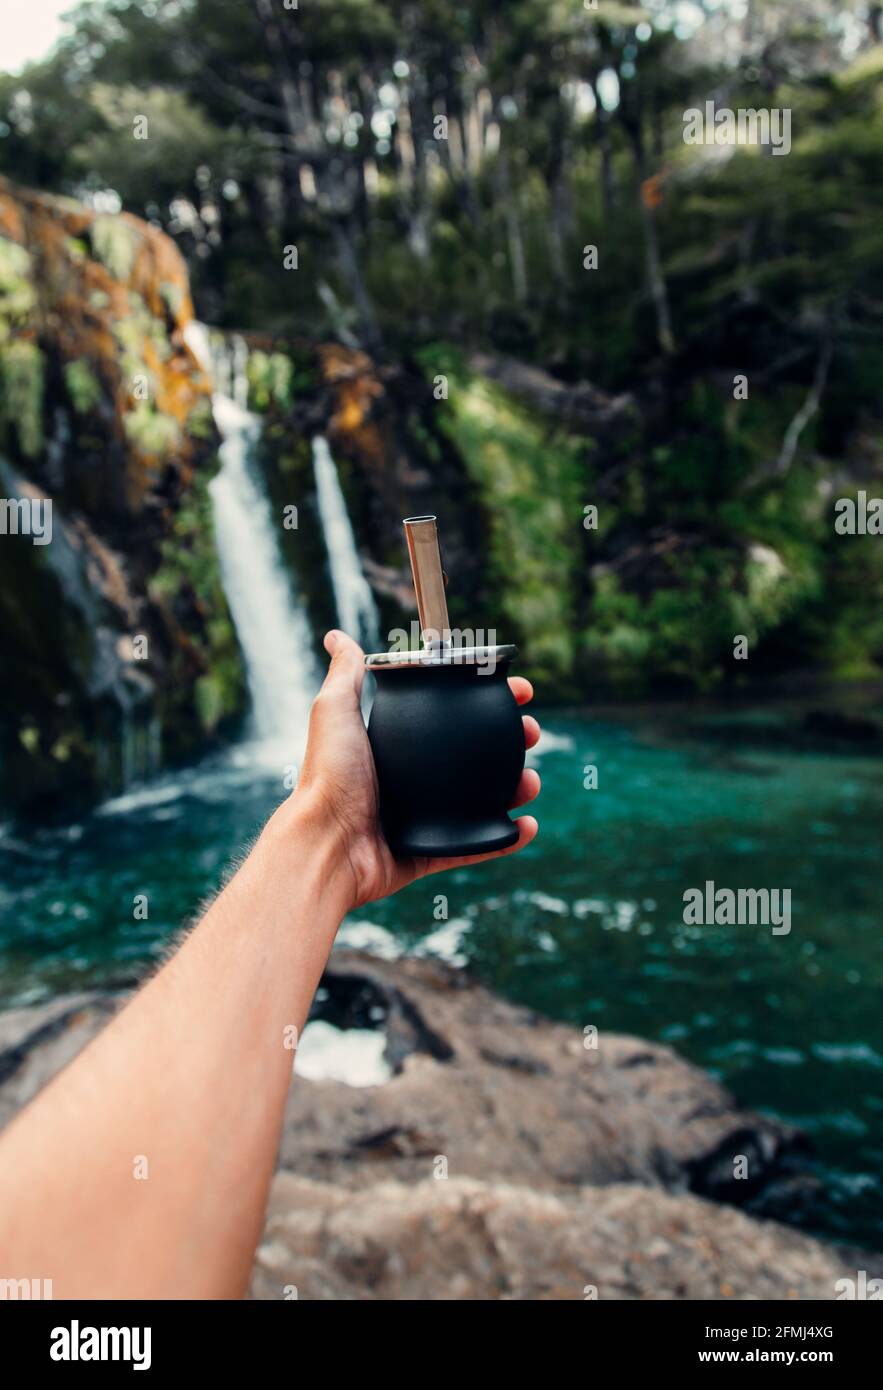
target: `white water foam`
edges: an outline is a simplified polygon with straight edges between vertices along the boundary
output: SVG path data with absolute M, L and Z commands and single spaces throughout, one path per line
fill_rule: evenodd
M 259 421 L 231 398 L 217 394 L 213 400 L 216 421 L 224 439 L 220 451 L 222 467 L 210 485 L 222 580 L 245 661 L 256 735 L 260 740 L 305 739 L 309 709 L 318 684 L 310 645 L 311 636 L 305 612 L 295 601 L 289 576 L 283 566 L 269 504 L 249 463 L 259 432 Z
M 336 465 L 325 438 L 317 435 L 312 442 L 312 449 L 318 506 L 328 558 L 339 627 L 367 650 L 375 650 L 379 645 L 379 617 L 373 594 L 363 572 Z

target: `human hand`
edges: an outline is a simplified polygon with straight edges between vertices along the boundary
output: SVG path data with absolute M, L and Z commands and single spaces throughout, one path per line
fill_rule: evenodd
M 516 843 L 507 849 L 483 855 L 446 858 L 394 858 L 380 827 L 378 786 L 372 754 L 360 708 L 360 695 L 365 672 L 363 653 L 357 643 L 340 631 L 328 632 L 324 644 L 332 659 L 326 678 L 312 707 L 306 756 L 292 804 L 307 807 L 336 839 L 339 853 L 344 856 L 351 880 L 350 908 L 388 895 L 426 875 L 519 851 L 535 837 L 539 826 L 532 816 L 521 816 L 515 823 L 520 834 Z M 512 805 L 517 807 L 534 800 L 541 787 L 537 771 L 524 768 Z M 515 676 L 508 681 L 518 705 L 528 704 L 534 693 L 528 680 Z M 536 745 L 540 735 L 539 723 L 530 716 L 523 716 L 526 748 Z

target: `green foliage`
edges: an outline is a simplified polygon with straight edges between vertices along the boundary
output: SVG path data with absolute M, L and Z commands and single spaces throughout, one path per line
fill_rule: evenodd
M 127 281 L 134 265 L 135 249 L 134 233 L 129 225 L 117 216 L 104 215 L 96 218 L 89 229 L 93 254 L 107 269 L 113 277 L 123 282 Z
M 198 401 L 196 405 L 187 418 L 186 427 L 188 435 L 192 438 L 198 440 L 212 439 L 215 435 L 215 426 L 211 403 L 207 396 Z
M 160 564 L 149 586 L 149 597 L 162 609 L 173 611 L 180 604 L 195 603 L 199 612 L 208 618 L 191 636 L 205 671 L 197 680 L 195 691 L 197 713 L 205 732 L 213 732 L 221 721 L 238 715 L 244 706 L 244 689 L 241 656 L 224 594 L 214 540 L 211 502 L 206 473 L 198 473 L 176 510 L 172 532 L 162 544 Z
M 98 2 L 80 9 L 70 39 L 53 59 L 0 82 L 0 117 L 5 166 L 13 177 L 66 192 L 115 190 L 127 207 L 171 231 L 187 257 L 201 315 L 225 327 L 352 340 L 388 360 L 417 353 L 428 375 L 449 375 L 450 399 L 437 405 L 442 437 L 419 420 L 408 427 L 429 469 L 450 441 L 464 460 L 490 521 L 489 577 L 506 623 L 557 688 L 709 686 L 747 674 L 731 657 L 734 634 L 749 636 L 751 673 L 806 665 L 851 675 L 878 669 L 883 575 L 872 538 L 832 536 L 831 493 L 883 489 L 879 384 L 883 370 L 883 45 L 874 44 L 874 15 L 857 0 L 843 0 L 834 29 L 810 0 L 758 1 L 752 25 L 720 6 L 703 22 L 702 7 L 529 1 L 452 7 L 441 0 L 316 0 L 298 12 L 298 55 L 309 63 L 309 81 L 286 82 L 287 63 L 261 8 L 229 0 Z M 630 399 L 617 430 L 562 423 L 504 393 L 465 365 L 478 350 L 539 365 L 567 387 Z M 758 148 L 684 144 L 683 112 L 724 90 L 730 108 L 771 105 L 791 111 L 793 148 L 785 158 Z M 272 418 L 292 412 L 317 385 L 285 349 L 251 352 L 248 402 Z M 31 313 L 30 269 L 18 249 L 0 240 L 0 342 Z M 117 333 L 127 377 L 144 371 L 144 336 L 166 355 L 166 330 L 136 301 Z M 125 223 L 101 216 L 92 230 L 92 250 L 122 279 L 133 265 Z M 146 454 L 174 447 L 176 425 L 142 403 L 131 413 L 131 439 Z M 42 413 L 36 359 L 11 374 L 32 447 Z M 582 531 L 583 504 L 598 503 L 598 532 Z M 283 248 L 298 246 L 299 271 L 283 269 Z M 748 399 L 733 399 L 735 375 L 748 377 Z M 585 247 L 598 247 L 599 269 L 585 269 Z M 790 454 L 783 447 L 795 420 L 803 423 Z M 432 125 L 442 111 L 451 128 L 441 140 Z M 200 414 L 187 425 L 198 436 L 212 427 Z
M 251 409 L 263 413 L 272 407 L 283 411 L 289 409 L 293 403 L 295 371 L 291 360 L 286 354 L 277 351 L 266 353 L 258 348 L 249 353 L 247 364 L 247 376 L 249 388 L 249 405 Z
M 65 387 L 76 412 L 86 416 L 99 405 L 102 393 L 101 383 L 85 361 L 78 359 L 64 364 L 63 373 Z
M 500 640 L 514 639 L 528 644 L 530 663 L 538 676 L 558 681 L 570 675 L 574 659 L 573 602 L 583 498 L 581 461 L 588 446 L 552 429 L 488 381 L 467 371 L 461 357 L 450 349 L 435 347 L 420 355 L 430 380 L 440 373 L 448 378 L 449 399 L 442 415 L 442 426 L 459 448 L 471 478 L 478 483 L 490 520 L 489 578 L 499 595 L 503 615 L 512 632 L 500 633 Z
M 129 198 L 141 204 L 155 199 L 160 189 L 183 190 L 190 186 L 196 165 L 214 163 L 222 154 L 229 137 L 212 125 L 202 110 L 181 93 L 165 86 L 115 85 L 97 82 L 84 95 L 98 117 L 95 128 L 72 150 L 72 163 L 86 174 L 92 170 L 114 169 L 125 182 Z
M 160 285 L 160 292 L 172 318 L 176 319 L 181 309 L 184 297 L 184 290 L 181 285 L 165 282 Z
M 225 700 L 223 683 L 215 673 L 210 673 L 198 678 L 195 687 L 195 698 L 197 713 L 202 727 L 206 733 L 214 733 L 225 711 Z
M 35 307 L 36 297 L 32 281 L 32 263 L 28 250 L 0 236 L 0 344 L 8 337 L 11 327 L 26 320 Z
M 139 401 L 124 416 L 124 428 L 130 444 L 143 456 L 163 456 L 174 451 L 183 440 L 179 423 L 172 417 L 164 414 L 148 401 Z
M 40 349 L 31 336 L 13 336 L 31 330 L 30 322 L 37 302 L 32 276 L 34 269 L 31 255 L 26 249 L 0 236 L 0 437 L 9 445 L 10 440 L 15 439 L 21 452 L 28 459 L 35 459 L 42 450 L 45 364 Z
M 72 259 L 76 261 L 81 261 L 89 255 L 89 247 L 86 241 L 82 238 L 70 236 L 65 236 L 65 246 Z
M 0 418 L 4 423 L 6 436 L 14 430 L 22 454 L 28 459 L 36 459 L 42 451 L 44 440 L 43 424 L 44 366 L 42 353 L 35 343 L 24 339 L 16 339 L 0 348 Z

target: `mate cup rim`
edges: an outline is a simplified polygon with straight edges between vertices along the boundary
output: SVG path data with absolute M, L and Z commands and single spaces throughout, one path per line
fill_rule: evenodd
M 491 646 L 449 647 L 442 650 L 426 648 L 405 651 L 372 653 L 365 656 L 365 665 L 368 670 L 388 670 L 406 668 L 488 664 L 512 660 L 517 654 L 517 646 L 510 644 Z

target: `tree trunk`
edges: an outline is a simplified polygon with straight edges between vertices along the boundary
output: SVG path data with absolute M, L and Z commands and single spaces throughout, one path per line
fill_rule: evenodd
M 675 350 L 666 282 L 663 274 L 659 249 L 655 212 L 645 201 L 642 182 L 639 192 L 645 247 L 645 261 L 648 283 L 655 310 L 659 346 L 666 355 L 672 355 Z
M 382 350 L 382 338 L 372 302 L 364 282 L 355 245 L 351 221 L 348 216 L 335 216 L 332 220 L 333 238 L 339 270 L 350 292 L 359 320 L 360 337 L 366 350 L 378 356 Z
M 572 146 L 569 117 L 563 103 L 559 99 L 551 127 L 551 146 L 553 153 L 546 166 L 545 179 L 549 200 L 549 246 L 551 266 L 559 293 L 568 281 L 566 258 L 566 249 L 571 235 L 572 219 L 572 206 L 568 173 L 572 157 Z
M 271 0 L 255 0 L 255 7 L 275 73 L 289 134 L 295 137 L 300 133 L 303 124 L 301 105 L 297 85 L 290 63 L 285 35 L 277 22 Z
M 638 187 L 637 192 L 643 232 L 646 271 L 648 287 L 654 307 L 659 347 L 666 356 L 672 355 L 675 351 L 667 288 L 662 268 L 655 209 L 656 189 L 648 180 L 644 152 L 643 99 L 638 91 L 635 107 L 622 117 L 631 146 Z
M 356 250 L 354 224 L 356 197 L 347 187 L 347 167 L 340 167 L 340 153 L 331 157 L 313 113 L 321 108 L 319 100 L 313 97 L 309 111 L 305 111 L 290 57 L 288 37 L 277 21 L 273 0 L 253 0 L 280 93 L 292 150 L 292 164 L 297 165 L 296 151 L 301 150 L 304 157 L 310 156 L 315 166 L 317 186 L 326 195 L 338 268 L 350 292 L 358 317 L 361 337 L 368 351 L 380 352 L 382 341 L 374 309 L 365 285 Z M 311 148 L 319 140 L 322 148 Z
M 526 303 L 528 296 L 528 283 L 524 245 L 519 216 L 512 187 L 508 154 L 505 144 L 501 144 L 497 165 L 499 194 L 506 228 L 511 273 L 515 300 L 520 304 Z
M 609 118 L 601 103 L 597 82 L 597 78 L 594 74 L 591 79 L 591 85 L 596 104 L 595 119 L 601 166 L 601 182 L 603 206 L 606 218 L 611 217 L 616 206 L 617 196 L 613 166 L 612 146 L 610 137 Z

